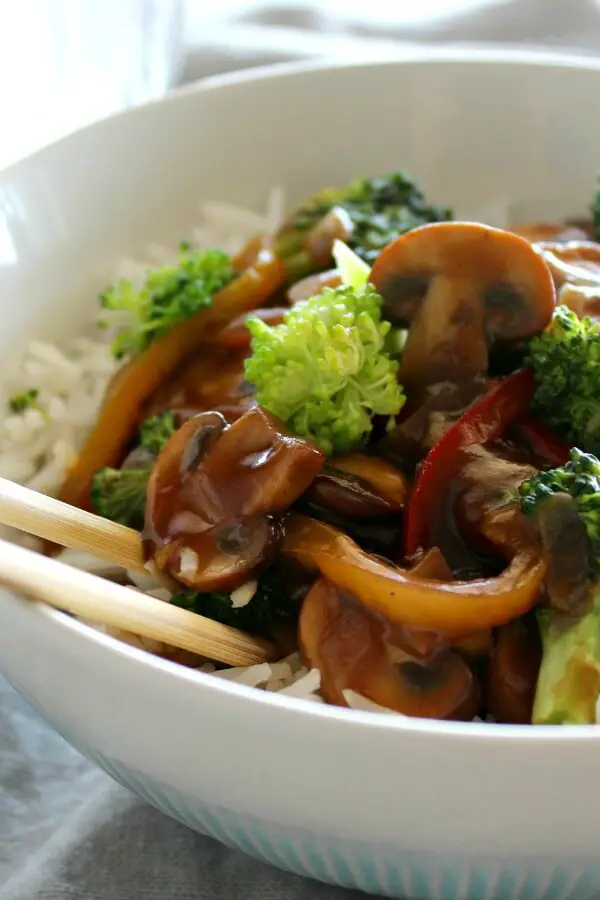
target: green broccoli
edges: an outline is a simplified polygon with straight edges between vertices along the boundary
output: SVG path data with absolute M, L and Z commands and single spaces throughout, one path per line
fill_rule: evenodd
M 133 467 L 125 467 L 118 469 L 107 467 L 100 470 L 93 476 L 90 494 L 93 510 L 103 517 L 140 531 L 144 523 L 147 488 L 152 469 L 151 464 Z M 177 429 L 171 412 L 164 412 L 146 419 L 140 427 L 137 444 L 145 449 L 152 457 L 156 457 Z
M 394 172 L 374 179 L 358 178 L 343 188 L 325 189 L 299 208 L 284 225 L 277 236 L 276 247 L 279 254 L 286 262 L 289 280 L 294 281 L 328 266 L 331 256 L 327 251 L 334 237 L 342 238 L 366 263 L 372 264 L 384 247 L 400 235 L 418 226 L 435 221 L 445 221 L 452 218 L 451 209 L 427 205 L 422 192 L 412 177 L 404 172 Z
M 542 661 L 537 684 L 532 717 L 533 724 L 596 724 L 596 705 L 600 692 L 600 586 L 594 585 L 592 597 L 592 608 L 586 615 L 574 620 L 548 608 L 540 609 L 537 616 L 542 642 Z
M 140 427 L 139 438 L 140 445 L 154 456 L 157 456 L 164 446 L 177 430 L 172 412 L 167 411 L 152 416 L 145 420 Z
M 559 468 L 538 473 L 519 487 L 521 511 L 527 516 L 537 518 L 548 500 L 557 495 L 568 495 L 574 502 L 577 515 L 584 525 L 588 540 L 587 553 L 588 571 L 581 571 L 577 563 L 577 586 L 583 580 L 583 612 L 576 601 L 576 612 L 566 613 L 548 606 L 537 611 L 543 651 L 533 711 L 533 724 L 563 724 L 594 723 L 596 719 L 596 704 L 600 688 L 600 460 L 574 447 L 567 464 Z M 564 552 L 570 553 L 567 539 Z M 574 529 L 566 523 L 570 533 Z
M 292 620 L 299 614 L 299 603 L 291 596 L 286 583 L 275 568 L 270 568 L 259 576 L 255 593 L 246 605 L 236 607 L 232 605 L 231 592 L 219 593 L 199 593 L 187 590 L 173 595 L 171 602 L 176 605 L 200 614 L 212 619 L 248 632 L 264 636 L 270 634 L 273 625 L 281 621 Z
M 210 306 L 213 298 L 234 276 L 231 258 L 225 253 L 216 249 L 193 251 L 187 243 L 181 243 L 179 263 L 147 271 L 145 283 L 137 290 L 130 281 L 124 280 L 106 290 L 99 298 L 101 305 L 109 313 L 100 319 L 99 325 L 106 328 L 114 319 L 114 311 L 126 313 L 126 323 L 118 332 L 111 346 L 112 355 L 117 359 L 144 351 L 156 339 L 204 307 Z
M 144 523 L 147 487 L 151 471 L 151 467 L 137 468 L 126 468 L 118 469 L 107 467 L 96 472 L 92 479 L 90 492 L 92 507 L 97 514 L 112 521 L 122 524 L 137 530 L 141 530 Z
M 519 486 L 520 506 L 525 516 L 534 517 L 538 514 L 541 504 L 553 494 L 561 493 L 570 495 L 574 499 L 579 518 L 584 522 L 591 545 L 590 564 L 594 572 L 600 576 L 600 461 L 594 456 L 573 447 L 570 452 L 570 459 L 564 466 L 557 468 L 539 472 Z
M 250 318 L 247 324 L 252 336 L 252 354 L 245 364 L 246 379 L 256 386 L 257 401 L 285 421 L 294 434 L 313 438 L 327 454 L 341 453 L 364 441 L 373 429 L 373 415 L 395 416 L 402 407 L 405 397 L 397 380 L 398 362 L 386 352 L 386 342 L 391 326 L 381 318 L 382 299 L 370 285 L 363 282 L 362 286 L 331 288 L 285 312 L 283 324 L 270 327 L 258 318 Z
M 30 408 L 36 409 L 45 416 L 47 411 L 38 401 L 39 393 L 39 389 L 33 388 L 15 394 L 9 401 L 9 408 L 14 413 L 21 413 Z
M 592 453 L 600 454 L 600 332 L 596 323 L 586 317 L 581 319 L 565 306 L 557 306 L 548 329 L 530 341 L 526 362 L 534 370 L 535 386 L 532 410 L 541 420 L 558 431 L 572 443 Z

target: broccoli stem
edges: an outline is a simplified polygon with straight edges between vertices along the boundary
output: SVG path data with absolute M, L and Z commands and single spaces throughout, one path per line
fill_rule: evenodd
M 596 585 L 592 589 L 593 608 L 583 616 L 575 620 L 551 609 L 539 610 L 538 616 L 543 652 L 541 667 L 538 679 L 532 717 L 533 724 L 594 724 L 596 720 L 596 705 L 600 690 L 600 586 Z

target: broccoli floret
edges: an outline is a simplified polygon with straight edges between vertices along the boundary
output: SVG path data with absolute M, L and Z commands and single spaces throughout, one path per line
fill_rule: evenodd
M 600 575 L 600 460 L 591 454 L 586 453 L 574 447 L 570 452 L 570 461 L 561 467 L 540 472 L 520 485 L 519 490 L 521 510 L 527 516 L 534 517 L 538 514 L 541 504 L 553 494 L 562 493 L 567 494 L 574 498 L 578 516 L 585 524 L 591 548 L 590 564 L 596 573 Z
M 151 472 L 151 467 L 115 469 L 107 467 L 96 472 L 92 479 L 90 492 L 92 507 L 97 514 L 113 521 L 140 531 L 144 523 L 147 487 Z
M 343 237 L 350 247 L 367 263 L 372 264 L 384 247 L 400 235 L 418 226 L 431 222 L 452 220 L 452 211 L 447 208 L 427 205 L 420 188 L 411 176 L 404 172 L 393 172 L 387 175 L 371 179 L 359 178 L 342 188 L 326 189 L 301 206 L 285 224 L 279 233 L 276 246 L 279 254 L 286 262 L 290 280 L 298 279 L 328 265 L 322 263 L 322 240 L 317 241 L 318 250 L 312 249 L 309 237 L 337 230 L 334 222 L 329 230 L 325 219 L 332 214 L 339 220 L 337 237 Z M 340 227 L 345 234 L 339 233 Z
M 581 574 L 589 579 L 584 613 L 570 616 L 553 608 L 543 608 L 537 611 L 543 650 L 532 719 L 535 724 L 562 724 L 595 723 L 596 702 L 600 691 L 600 587 L 597 582 L 600 575 L 600 460 L 574 447 L 571 451 L 569 463 L 559 468 L 540 472 L 519 487 L 521 510 L 526 516 L 537 517 L 544 503 L 555 494 L 566 494 L 573 498 L 577 514 L 585 526 L 589 543 L 587 554 L 590 572 Z
M 546 331 L 531 340 L 526 361 L 534 371 L 535 387 L 532 408 L 541 420 L 561 433 L 572 443 L 591 453 L 600 454 L 600 332 L 596 323 L 586 317 L 581 319 L 567 307 L 561 305 L 555 309 L 552 321 Z
M 117 359 L 144 351 L 157 338 L 204 307 L 210 306 L 214 295 L 232 279 L 234 274 L 230 257 L 225 253 L 216 249 L 197 251 L 191 249 L 187 243 L 180 245 L 179 263 L 147 271 L 145 283 L 137 290 L 130 281 L 124 280 L 106 290 L 99 298 L 102 307 L 109 313 L 100 319 L 100 327 L 107 327 L 114 319 L 114 311 L 126 314 L 126 323 L 118 332 L 111 346 L 112 355 Z
M 252 336 L 252 354 L 245 364 L 246 379 L 256 386 L 257 402 L 285 421 L 292 432 L 298 435 L 313 438 L 327 454 L 340 453 L 364 441 L 371 431 L 373 415 L 395 416 L 406 399 L 397 381 L 398 361 L 390 357 L 385 346 L 391 325 L 381 318 L 382 299 L 371 285 L 355 288 L 345 286 L 329 289 L 285 312 L 283 324 L 270 327 L 258 318 L 250 318 L 247 323 Z
M 161 451 L 164 446 L 173 435 L 177 429 L 175 423 L 173 413 L 166 411 L 150 417 L 144 421 L 140 428 L 139 437 L 141 446 L 155 456 Z
M 291 620 L 298 615 L 299 608 L 298 603 L 290 594 L 286 584 L 277 570 L 271 567 L 258 578 L 256 591 L 246 605 L 236 607 L 232 605 L 231 593 L 199 593 L 191 591 L 183 591 L 174 595 L 171 602 L 176 605 L 195 612 L 222 623 L 259 635 L 268 635 L 275 624 L 282 621 Z
M 103 517 L 138 530 L 142 528 L 144 523 L 147 487 L 152 469 L 149 465 L 116 469 L 108 467 L 97 471 L 92 480 L 90 496 L 93 510 Z M 143 447 L 153 456 L 157 456 L 176 430 L 174 418 L 171 412 L 164 412 L 146 419 L 140 427 L 138 445 Z
M 14 413 L 21 413 L 30 408 L 38 409 L 43 415 L 46 412 L 44 408 L 38 401 L 39 393 L 39 389 L 33 388 L 16 394 L 9 400 L 9 408 Z

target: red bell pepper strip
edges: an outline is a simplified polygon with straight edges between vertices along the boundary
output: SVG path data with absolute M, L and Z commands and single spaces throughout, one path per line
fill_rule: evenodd
M 450 482 L 458 473 L 464 461 L 461 450 L 473 444 L 481 444 L 499 438 L 509 424 L 524 417 L 530 405 L 534 388 L 533 373 L 528 369 L 522 369 L 508 376 L 471 406 L 429 451 L 422 464 L 413 489 L 405 520 L 405 552 L 408 557 L 422 548 L 428 549 L 429 526 L 433 515 Z
M 516 434 L 532 451 L 536 457 L 554 467 L 562 466 L 569 461 L 570 447 L 558 439 L 552 430 L 526 417 L 521 421 L 515 423 L 514 430 Z

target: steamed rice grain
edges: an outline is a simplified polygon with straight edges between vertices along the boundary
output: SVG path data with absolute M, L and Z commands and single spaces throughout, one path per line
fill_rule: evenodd
M 90 306 L 90 335 L 68 339 L 60 346 L 37 339 L 31 341 L 5 381 L 5 396 L 10 397 L 33 388 L 40 390 L 37 400 L 40 409 L 30 408 L 19 414 L 8 414 L 0 425 L 0 476 L 50 495 L 58 491 L 70 466 L 74 462 L 97 418 L 109 381 L 120 366 L 111 356 L 109 349 L 114 332 L 125 321 L 122 312 L 111 313 L 103 330 L 97 328 L 98 308 L 94 297 Z M 324 702 L 319 694 L 320 672 L 306 670 L 297 652 L 282 661 L 247 667 L 218 669 L 213 662 L 162 643 L 130 633 L 86 623 L 131 645 L 232 682 L 315 702 Z M 196 247 L 218 247 L 233 255 L 257 232 L 274 232 L 283 219 L 285 200 L 282 188 L 274 188 L 269 195 L 264 216 L 228 203 L 208 202 L 202 204 L 200 222 L 190 233 L 190 243 Z M 127 279 L 138 288 L 144 281 L 148 268 L 177 262 L 177 248 L 151 243 L 142 258 L 126 258 L 117 265 L 113 281 Z M 61 553 L 61 559 L 75 566 L 105 577 L 119 577 L 123 572 L 90 555 L 68 550 Z M 127 571 L 127 575 L 136 588 L 168 602 L 171 596 L 152 574 Z M 39 541 L 12 529 L 0 528 L 3 535 L 33 548 L 39 548 Z M 242 606 L 249 602 L 256 589 L 256 582 L 251 582 L 240 588 L 234 605 Z M 191 551 L 192 556 L 182 554 L 182 572 L 196 572 L 198 557 Z

